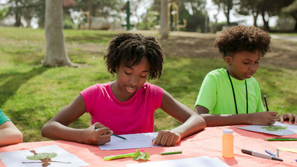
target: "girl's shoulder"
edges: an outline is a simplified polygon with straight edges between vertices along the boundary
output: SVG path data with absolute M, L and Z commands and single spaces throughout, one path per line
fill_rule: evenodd
M 149 91 L 156 92 L 154 91 L 161 92 L 159 91 L 163 92 L 163 88 L 160 87 L 156 85 L 152 84 L 148 82 L 146 82 L 143 86 L 142 88 L 146 91 Z

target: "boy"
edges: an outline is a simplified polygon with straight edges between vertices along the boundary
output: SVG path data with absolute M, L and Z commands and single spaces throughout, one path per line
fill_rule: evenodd
M 10 120 L 0 109 L 0 146 L 12 144 L 20 143 L 23 141 L 23 137 L 21 132 L 18 129 Z
M 265 110 L 261 100 L 261 93 L 258 83 L 255 78 L 252 77 L 259 67 L 260 58 L 264 56 L 270 49 L 270 37 L 268 33 L 256 27 L 236 26 L 224 32 L 214 41 L 214 46 L 218 48 L 228 66 L 228 69 L 217 69 L 210 72 L 205 77 L 200 89 L 195 105 L 195 111 L 205 119 L 207 126 L 218 126 L 244 124 L 265 125 L 270 125 L 279 120 L 282 122 L 287 118 L 291 124 L 294 120 L 297 124 L 297 116 L 294 114 L 286 113 L 278 115 L 278 113 L 273 111 L 261 112 Z

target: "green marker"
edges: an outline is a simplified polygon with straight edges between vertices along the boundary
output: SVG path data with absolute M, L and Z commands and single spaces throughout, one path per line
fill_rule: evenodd
M 122 139 L 127 140 L 126 138 L 115 134 L 111 134 L 114 136 Z M 95 129 L 98 129 L 98 127 L 94 126 Z
M 183 152 L 181 151 L 177 151 L 175 152 L 168 152 L 160 153 L 160 155 L 165 155 L 174 154 L 178 154 Z
M 264 140 L 271 141 L 297 141 L 297 139 L 293 139 L 287 138 L 289 139 L 283 138 L 281 139 L 266 139 Z

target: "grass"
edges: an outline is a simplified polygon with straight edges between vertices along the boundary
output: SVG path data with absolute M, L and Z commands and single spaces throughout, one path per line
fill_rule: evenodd
M 23 133 L 25 142 L 41 141 L 49 139 L 41 137 L 41 129 L 44 124 L 58 112 L 72 101 L 84 89 L 96 83 L 104 83 L 114 80 L 107 71 L 103 59 L 104 52 L 107 48 L 108 41 L 118 32 L 64 30 L 66 46 L 71 46 L 67 51 L 70 59 L 74 62 L 87 64 L 87 66 L 80 68 L 70 68 L 66 67 L 50 68 L 46 68 L 41 65 L 41 61 L 45 55 L 45 37 L 44 30 L 38 29 L 0 28 L 0 107 L 4 113 L 12 119 L 15 124 Z M 160 80 L 149 81 L 163 88 L 170 93 L 178 100 L 192 109 L 194 104 L 202 81 L 205 75 L 210 71 L 219 68 L 226 67 L 225 63 L 220 59 L 202 58 L 190 58 L 172 57 L 168 55 L 165 61 L 164 68 L 164 72 Z M 288 112 L 292 112 L 296 114 L 297 91 L 296 87 L 297 79 L 297 70 L 291 69 L 277 68 L 266 66 L 259 69 L 255 76 L 259 83 L 263 94 L 267 95 L 270 110 L 279 111 L 279 113 Z M 155 130 L 170 129 L 181 124 L 169 116 L 164 112 L 158 109 L 155 114 Z M 87 113 L 70 125 L 71 127 L 84 128 L 90 126 L 90 116 Z M 162 44 L 166 45 L 166 41 L 162 40 Z

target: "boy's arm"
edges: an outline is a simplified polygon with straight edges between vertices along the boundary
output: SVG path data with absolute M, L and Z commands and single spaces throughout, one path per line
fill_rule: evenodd
M 42 129 L 42 135 L 45 137 L 56 140 L 65 140 L 72 141 L 89 144 L 100 145 L 104 144 L 110 141 L 111 132 L 110 129 L 99 123 L 95 123 L 94 125 L 89 127 L 86 129 L 78 129 L 67 127 L 68 125 L 76 120 L 86 112 L 86 106 L 83 97 L 79 94 L 76 99 L 70 104 L 63 109 L 44 125 Z M 94 127 L 95 125 L 99 129 L 95 129 Z
M 191 109 L 179 102 L 175 99 L 167 92 L 164 89 L 163 94 L 163 96 L 161 105 L 161 109 L 176 119 L 182 122 L 183 122 L 183 124 L 169 131 L 161 131 L 159 132 L 157 137 L 153 140 L 153 146 L 155 143 L 160 145 L 167 146 L 173 146 L 177 144 L 181 139 L 204 129 L 206 125 L 204 119 L 200 116 L 192 111 Z
M 195 112 L 202 116 L 205 120 L 207 127 L 219 126 L 236 125 L 244 124 L 263 125 L 269 125 L 274 124 L 274 122 L 278 120 L 278 116 L 277 118 L 278 113 L 276 112 L 261 112 L 246 114 L 242 114 L 228 115 L 224 114 L 220 115 L 216 114 L 208 114 L 209 110 L 206 108 L 202 106 L 197 105 L 195 108 Z
M 23 137 L 22 134 L 16 126 L 10 121 L 7 121 L 0 125 L 0 146 L 12 144 L 21 143 L 23 141 Z

